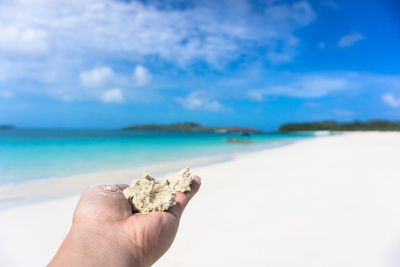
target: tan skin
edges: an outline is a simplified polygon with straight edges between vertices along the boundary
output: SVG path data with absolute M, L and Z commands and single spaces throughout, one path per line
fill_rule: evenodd
M 201 181 L 198 176 L 194 176 L 190 192 L 182 193 L 177 193 L 177 204 L 165 212 L 154 212 L 146 215 L 137 213 L 133 214 L 127 201 L 122 194 L 122 190 L 128 185 L 115 185 L 111 189 L 101 185 L 90 188 L 82 195 L 74 213 L 72 226 L 63 243 L 49 265 L 50 267 L 71 266 L 87 267 L 92 266 L 100 267 L 104 266 L 127 267 L 148 267 L 155 263 L 169 248 L 174 240 L 182 213 L 187 204 L 200 188 Z

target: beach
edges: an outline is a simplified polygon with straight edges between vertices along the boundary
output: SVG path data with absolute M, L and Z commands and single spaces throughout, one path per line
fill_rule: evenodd
M 182 218 L 179 231 L 171 248 L 154 266 L 160 267 L 167 266 L 308 266 L 375 266 L 400 266 L 400 133 L 371 133 L 349 133 L 308 139 L 275 148 L 236 154 L 229 160 L 196 163 L 192 172 L 202 177 L 202 188 L 188 206 Z M 43 266 L 47 264 L 60 245 L 70 226 L 73 210 L 79 198 L 79 190 L 56 198 L 50 194 L 54 188 L 41 181 L 6 188 L 7 194 L 19 194 L 35 190 L 50 191 L 49 197 L 8 206 L 0 212 L 0 262 L 2 266 Z M 115 171 L 102 178 L 91 177 L 90 183 L 98 183 L 124 180 L 131 182 L 127 177 L 122 177 L 120 172 Z M 7 201 L 14 199 L 10 196 Z

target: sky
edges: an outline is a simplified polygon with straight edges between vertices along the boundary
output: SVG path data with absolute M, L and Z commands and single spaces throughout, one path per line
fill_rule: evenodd
M 394 0 L 332 0 L 298 1 L 266 0 L 209 0 L 195 1 L 173 0 L 124 0 L 0 0 L 0 124 L 10 124 L 22 127 L 111 128 L 140 123 L 164 123 L 194 121 L 208 125 L 234 125 L 251 126 L 271 130 L 286 122 L 329 120 L 347 121 L 377 119 L 400 120 L 400 4 Z

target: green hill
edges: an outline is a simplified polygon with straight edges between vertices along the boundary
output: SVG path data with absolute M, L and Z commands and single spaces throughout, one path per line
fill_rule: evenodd
M 347 122 L 342 123 L 333 121 L 310 122 L 302 123 L 288 123 L 280 126 L 279 131 L 282 132 L 288 132 L 311 131 L 320 131 L 324 130 L 333 131 L 400 131 L 400 122 L 395 122 L 380 120 L 370 120 L 372 121 L 359 122 L 361 121 Z
M 205 132 L 210 131 L 225 132 L 250 132 L 254 133 L 257 132 L 261 132 L 261 130 L 255 128 L 247 127 L 232 126 L 224 127 L 220 127 L 204 126 L 200 124 L 192 122 L 186 122 L 182 123 L 162 124 L 144 124 L 134 125 L 122 128 L 123 130 L 130 131 L 182 131 Z

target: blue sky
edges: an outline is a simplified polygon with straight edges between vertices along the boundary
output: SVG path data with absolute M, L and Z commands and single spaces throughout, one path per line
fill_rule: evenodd
M 136 123 L 194 121 L 212 125 L 248 125 L 270 130 L 288 121 L 307 121 L 331 119 L 346 121 L 358 119 L 362 120 L 378 118 L 400 120 L 400 19 L 397 13 L 400 7 L 396 1 L 361 0 L 345 1 L 334 0 L 300 1 L 258 0 L 187 1 L 55 0 L 1 0 L 0 5 L 0 123 L 8 123 L 24 127 L 59 127 L 112 128 Z

